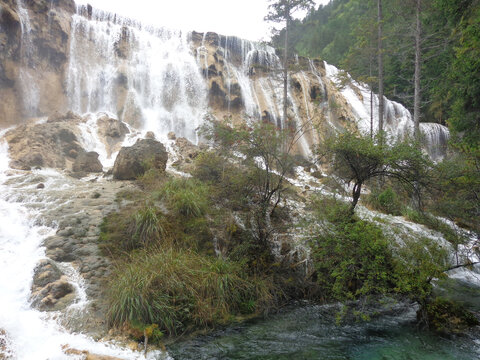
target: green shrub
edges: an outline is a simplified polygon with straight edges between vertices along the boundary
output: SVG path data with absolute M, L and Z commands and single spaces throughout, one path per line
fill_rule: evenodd
M 417 316 L 419 321 L 426 324 L 431 329 L 441 333 L 460 333 L 470 327 L 479 325 L 478 319 L 461 304 L 439 297 L 438 297 L 429 302 L 418 311 Z
M 312 204 L 315 215 L 319 219 L 325 220 L 333 224 L 338 224 L 352 221 L 352 216 L 349 204 L 335 197 L 326 197 L 320 196 L 313 199 Z
M 151 204 L 145 204 L 141 206 L 135 205 L 126 206 L 118 212 L 111 213 L 105 217 L 100 227 L 99 245 L 106 255 L 116 256 L 141 248 L 159 244 L 166 237 L 166 220 L 160 210 Z
M 405 209 L 403 214 L 407 220 L 420 224 L 422 224 L 431 229 L 440 232 L 447 241 L 454 246 L 455 249 L 461 244 L 468 242 L 468 238 L 462 232 L 455 229 L 440 219 L 428 213 L 422 212 L 409 208 Z
M 218 155 L 214 152 L 203 152 L 197 156 L 195 160 L 195 167 L 192 175 L 196 178 L 202 181 L 216 183 L 221 182 L 225 173 L 225 169 L 228 165 L 228 161 Z
M 339 224 L 317 236 L 312 245 L 313 251 L 312 255 L 317 273 L 317 281 L 326 297 L 341 300 L 353 299 L 372 294 L 382 294 L 393 292 L 395 279 L 392 254 L 387 241 L 379 227 L 366 221 L 358 220 Z
M 384 212 L 396 216 L 401 215 L 402 211 L 402 205 L 396 193 L 393 189 L 389 187 L 385 190 L 379 193 L 373 192 L 367 199 L 367 203 L 376 210 Z
M 143 251 L 135 253 L 124 263 L 118 263 L 109 286 L 109 317 L 112 324 L 120 325 L 124 323 L 159 324 L 159 330 L 168 334 L 177 334 L 196 329 L 210 328 L 227 322 L 238 315 L 260 311 L 272 302 L 270 282 L 248 276 L 239 263 L 202 256 L 191 251 L 168 249 L 170 250 L 151 252 Z
M 148 168 L 142 175 L 137 178 L 138 184 L 144 189 L 149 191 L 153 191 L 161 187 L 165 182 L 167 178 L 165 172 L 161 170 L 154 168 Z
M 232 164 L 229 161 L 213 152 L 206 152 L 199 155 L 195 160 L 195 167 L 193 172 L 193 176 L 211 185 L 210 197 L 217 203 L 221 203 L 233 210 L 239 210 L 244 209 L 252 190 L 252 172 L 238 164 Z
M 148 246 L 153 244 L 157 244 L 165 233 L 161 219 L 163 215 L 156 207 L 147 204 L 135 212 L 131 221 L 130 227 L 130 231 L 132 242 L 132 248 L 136 248 L 142 246 Z

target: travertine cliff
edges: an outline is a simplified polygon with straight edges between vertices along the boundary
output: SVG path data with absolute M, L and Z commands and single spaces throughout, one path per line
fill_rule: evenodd
M 377 121 L 377 96 L 371 97 L 369 89 L 345 76 L 341 86 L 337 81 L 338 70 L 322 61 L 299 58 L 289 60 L 288 117 L 283 119 L 283 92 L 282 63 L 274 49 L 266 45 L 211 33 L 184 33 L 159 27 L 151 28 L 132 20 L 93 9 L 88 6 L 76 6 L 72 0 L 0 0 L 0 96 L 0 127 L 27 122 L 31 119 L 71 110 L 79 114 L 105 112 L 141 132 L 153 131 L 160 140 L 172 132 L 198 143 L 197 130 L 207 114 L 220 118 L 231 118 L 235 121 L 271 121 L 280 128 L 291 127 L 306 133 L 298 144 L 298 152 L 308 157 L 311 146 L 335 131 L 346 126 L 356 127 L 365 132 L 369 131 L 371 120 L 375 129 Z M 409 112 L 399 104 L 387 101 L 385 108 L 386 128 L 393 136 L 403 136 L 412 131 L 413 123 Z M 438 146 L 444 144 L 448 133 L 442 126 L 423 124 L 422 128 L 428 145 L 433 156 L 438 156 Z M 370 100 L 374 110 L 371 115 Z

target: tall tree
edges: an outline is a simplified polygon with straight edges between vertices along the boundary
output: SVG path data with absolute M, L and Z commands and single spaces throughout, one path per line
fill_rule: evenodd
M 384 104 L 384 80 L 383 57 L 383 15 L 382 0 L 377 0 L 378 14 L 378 79 L 379 83 L 378 86 L 379 92 L 378 96 L 379 100 L 379 106 L 378 110 L 379 120 L 379 133 L 383 132 L 383 126 Z
M 284 84 L 283 95 L 283 116 L 284 124 L 287 124 L 287 110 L 288 88 L 288 45 L 289 25 L 295 12 L 299 10 L 310 10 L 315 4 L 313 0 L 269 0 L 269 11 L 265 18 L 266 21 L 276 22 L 280 23 L 285 22 L 285 35 L 283 67 L 283 80 Z
M 416 140 L 419 140 L 420 132 L 420 117 L 421 89 L 421 85 L 420 81 L 421 77 L 421 68 L 422 64 L 421 49 L 422 32 L 421 13 L 421 0 L 415 0 L 416 9 L 415 14 L 416 18 L 415 37 L 415 61 L 414 84 L 414 110 L 413 114 L 414 124 L 414 136 Z

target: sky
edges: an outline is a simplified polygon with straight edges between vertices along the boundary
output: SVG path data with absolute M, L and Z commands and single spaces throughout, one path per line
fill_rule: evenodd
M 188 30 L 194 30 L 200 32 L 211 31 L 226 35 L 234 35 L 251 40 L 266 40 L 270 38 L 270 29 L 274 24 L 263 21 L 267 11 L 269 0 L 74 0 L 79 4 L 90 3 L 93 7 L 140 20 L 146 23 L 175 29 Z M 331 0 L 315 0 L 316 6 L 327 3 Z M 297 17 L 304 15 L 299 13 Z

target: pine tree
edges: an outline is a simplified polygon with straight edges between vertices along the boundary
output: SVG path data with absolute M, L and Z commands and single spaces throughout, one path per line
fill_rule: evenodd
M 280 23 L 285 22 L 285 37 L 283 65 L 283 80 L 284 84 L 283 99 L 283 118 L 285 125 L 287 122 L 287 118 L 288 76 L 288 44 L 289 26 L 292 19 L 292 15 L 299 10 L 310 10 L 315 4 L 313 0 L 270 0 L 269 8 L 269 12 L 265 18 L 266 21 L 276 22 Z

